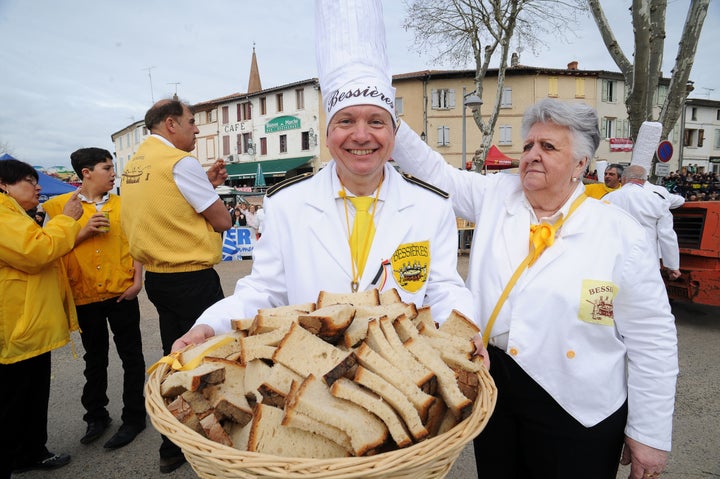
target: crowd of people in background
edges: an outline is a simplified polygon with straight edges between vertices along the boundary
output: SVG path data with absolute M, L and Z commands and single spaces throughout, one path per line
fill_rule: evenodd
M 698 173 L 694 173 L 687 171 L 675 171 L 662 178 L 662 185 L 669 191 L 684 197 L 686 201 L 716 201 L 720 200 L 720 179 L 717 173 L 713 172 Z

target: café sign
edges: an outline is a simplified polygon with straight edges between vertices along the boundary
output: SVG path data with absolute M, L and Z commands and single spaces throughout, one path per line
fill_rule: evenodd
M 265 133 L 270 133 L 289 130 L 297 129 L 301 129 L 301 122 L 300 118 L 292 116 L 281 116 L 269 121 L 265 125 Z

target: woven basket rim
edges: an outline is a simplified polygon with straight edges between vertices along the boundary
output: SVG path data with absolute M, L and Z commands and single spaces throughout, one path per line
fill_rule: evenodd
M 376 473 L 384 468 L 388 473 L 374 477 L 394 477 L 391 472 L 400 472 L 414 464 L 431 462 L 443 454 L 451 456 L 449 468 L 467 443 L 482 431 L 493 412 L 497 398 L 497 389 L 491 376 L 483 366 L 478 374 L 481 388 L 470 415 L 449 431 L 404 448 L 397 449 L 370 456 L 321 459 L 279 456 L 237 449 L 210 440 L 178 421 L 166 407 L 165 399 L 160 395 L 160 384 L 171 367 L 166 364 L 162 364 L 151 373 L 145 386 L 146 409 L 155 428 L 183 449 L 187 458 L 200 477 L 228 477 L 228 468 L 250 471 L 257 475 L 240 475 L 236 477 L 311 478 L 330 477 L 340 479 L 347 477 L 364 477 L 364 475 L 352 475 L 344 476 L 341 472 L 345 470 L 357 472 L 367 470 Z M 209 465 L 220 470 L 220 474 L 216 471 L 207 476 L 200 474 Z M 203 465 L 196 464 L 196 460 L 201 460 Z

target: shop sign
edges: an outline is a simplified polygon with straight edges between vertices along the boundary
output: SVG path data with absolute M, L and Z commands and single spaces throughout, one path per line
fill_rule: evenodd
M 269 121 L 265 125 L 265 133 L 270 133 L 289 130 L 297 129 L 301 129 L 301 122 L 300 118 L 292 116 L 282 116 Z

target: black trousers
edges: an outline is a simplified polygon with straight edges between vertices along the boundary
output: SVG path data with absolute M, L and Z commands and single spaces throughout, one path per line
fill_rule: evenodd
M 173 343 L 193 326 L 197 318 L 211 305 L 224 298 L 219 276 L 213 267 L 199 271 L 178 273 L 155 273 L 146 271 L 145 278 L 145 288 L 149 299 L 157 309 L 159 317 L 159 324 L 164 355 L 170 354 Z M 160 457 L 172 457 L 180 455 L 182 450 L 164 436 L 160 450 Z
M 108 324 L 113 334 L 113 339 L 123 367 L 123 399 L 122 419 L 123 423 L 138 426 L 145 426 L 146 416 L 143 393 L 145 378 L 145 365 L 142 348 L 139 303 L 137 299 L 118 302 L 116 298 L 76 307 L 81 333 L 81 338 L 85 351 L 84 355 L 85 365 L 84 375 L 86 379 L 81 399 L 86 412 L 83 418 L 86 422 L 103 420 L 109 417 L 106 407 L 110 401 L 107 396 L 109 353 L 109 341 Z
M 0 423 L 4 431 L 0 436 L 0 478 L 4 479 L 9 478 L 13 467 L 26 465 L 45 458 L 48 454 L 46 443 L 48 438 L 47 429 L 51 371 L 51 353 L 49 352 L 16 363 L 0 365 L 0 384 L 3 384 L 3 394 L 0 394 Z
M 515 479 L 545 478 L 564 479 L 615 479 L 619 465 L 627 414 L 627 402 L 609 417 L 593 427 L 585 427 L 570 415 L 541 387 L 524 372 L 513 359 L 500 349 L 489 345 L 492 376 L 498 389 L 498 398 L 495 410 L 483 432 L 475 439 L 474 444 L 478 476 L 485 477 Z

